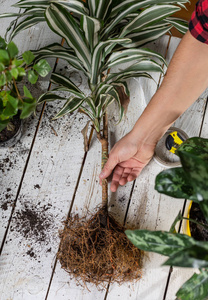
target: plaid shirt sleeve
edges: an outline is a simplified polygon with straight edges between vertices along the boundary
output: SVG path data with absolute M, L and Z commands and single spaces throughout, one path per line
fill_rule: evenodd
M 198 40 L 206 44 L 208 44 L 208 0 L 199 0 L 196 5 L 195 10 L 192 15 L 191 19 L 189 22 L 189 29 L 193 37 L 194 37 Z

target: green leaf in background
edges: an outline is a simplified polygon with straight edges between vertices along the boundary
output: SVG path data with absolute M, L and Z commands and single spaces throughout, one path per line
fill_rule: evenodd
M 46 77 L 50 71 L 51 69 L 50 65 L 49 64 L 46 60 L 42 59 L 38 62 L 38 63 L 33 66 L 34 70 L 37 71 L 38 74 L 42 77 Z
M 15 58 L 12 62 L 12 65 L 16 67 L 22 66 L 21 65 L 25 62 L 23 60 L 19 60 Z
M 197 197 L 195 194 L 193 187 L 190 182 L 190 180 L 187 175 L 183 169 L 184 168 L 172 168 L 163 171 L 159 173 L 156 177 L 155 184 L 155 189 L 160 193 L 176 198 L 189 199 L 198 202 Z
M 17 56 L 19 52 L 17 47 L 14 42 L 11 41 L 8 45 L 7 47 L 10 58 L 13 59 Z
M 12 68 L 10 71 L 10 72 L 13 78 L 14 77 L 16 80 L 18 77 L 19 73 L 17 68 Z
M 38 77 L 37 73 L 33 70 L 29 70 L 28 73 L 28 79 L 31 84 L 35 84 L 37 82 L 38 78 Z
M 200 203 L 199 201 L 199 205 L 201 210 L 202 211 L 205 218 L 208 224 L 208 202 L 206 201 L 201 201 Z
M 11 72 L 7 70 L 5 73 L 6 75 L 6 79 L 7 83 L 12 81 L 12 76 Z
M 0 49 L 0 62 L 7 65 L 7 63 L 8 65 L 10 60 L 9 56 L 8 52 L 9 51 Z
M 25 69 L 21 67 L 17 67 L 18 72 L 20 77 L 22 77 L 26 75 L 26 73 Z
M 21 110 L 22 109 L 20 117 L 20 119 L 24 119 L 30 116 L 32 112 L 34 112 L 36 108 L 36 99 L 32 98 L 32 99 L 27 98 L 29 99 L 24 99 L 24 103 L 23 101 L 22 106 Z
M 0 49 L 6 49 L 7 44 L 6 43 L 4 39 L 0 36 Z
M 1 120 L 1 117 L 0 120 L 0 132 L 7 127 L 7 126 L 10 121 L 10 119 L 6 120 Z
M 206 269 L 204 270 L 200 270 L 200 273 L 198 274 L 195 273 L 190 279 L 183 284 L 183 285 L 178 291 L 176 295 L 178 300 L 204 300 L 208 298 L 208 270 Z
M 13 97 L 12 96 L 8 94 L 7 96 L 8 102 L 7 100 L 6 106 L 3 112 L 3 115 L 6 117 L 10 117 L 16 115 L 18 111 L 18 99 Z
M 30 92 L 25 85 L 24 87 L 23 85 L 24 95 L 25 97 L 31 99 L 33 99 L 33 97 Z
M 30 51 L 27 51 L 23 53 L 22 56 L 24 60 L 27 65 L 31 64 L 32 62 L 35 58 L 34 54 Z
M 177 254 L 181 250 L 185 248 L 190 247 L 196 243 L 194 239 L 186 235 L 180 234 L 179 233 L 175 234 L 168 232 L 159 231 L 139 230 L 126 230 L 125 232 L 129 240 L 138 248 L 145 251 L 155 252 L 156 253 L 168 256 L 170 255 Z
M 5 85 L 6 83 L 6 77 L 5 73 L 1 73 L 3 74 L 0 74 L 0 87 Z
M 4 71 L 5 69 L 5 68 L 4 64 L 0 62 L 0 72 Z
M 177 266 L 181 267 L 194 268 L 207 268 L 208 266 L 208 243 L 204 242 L 194 242 L 197 244 L 190 246 L 190 247 L 186 249 L 182 249 L 182 250 L 175 253 L 169 254 L 171 255 L 169 258 L 163 265 Z

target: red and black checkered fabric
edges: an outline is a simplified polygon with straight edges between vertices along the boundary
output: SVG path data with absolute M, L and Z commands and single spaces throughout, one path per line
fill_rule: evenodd
M 193 36 L 198 40 L 204 43 L 208 44 L 208 0 L 199 0 L 196 5 L 195 10 L 192 15 L 191 19 L 189 23 L 189 29 L 192 35 Z

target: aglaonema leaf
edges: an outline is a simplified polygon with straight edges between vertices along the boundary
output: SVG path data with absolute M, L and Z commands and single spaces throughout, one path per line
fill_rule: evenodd
M 208 244 L 205 242 L 196 242 L 196 244 L 191 246 L 186 249 L 183 249 L 179 251 L 176 252 L 178 253 L 172 253 L 168 260 L 162 265 L 167 265 L 183 267 L 190 268 L 207 268 L 208 266 Z
M 195 273 L 190 279 L 186 281 L 178 291 L 176 294 L 178 300 L 203 300 L 207 299 L 208 293 L 208 270 L 206 269 L 204 270 L 200 270 L 200 273 L 198 274 Z
M 192 185 L 183 168 L 172 168 L 163 171 L 159 173 L 156 177 L 155 184 L 155 189 L 160 193 L 176 198 L 189 199 L 198 202 L 197 196 L 196 196 Z
M 178 154 L 185 172 L 189 177 L 191 183 L 194 189 L 194 191 L 198 201 L 208 201 L 208 163 L 204 158 L 204 154 L 202 159 L 200 156 L 196 156 L 195 154 L 185 151 L 180 150 L 180 153 L 178 150 Z
M 186 235 L 180 234 L 175 234 L 168 232 L 159 231 L 139 230 L 126 230 L 125 232 L 129 240 L 138 248 L 145 251 L 153 252 L 164 255 L 169 256 L 175 254 L 177 255 L 178 252 L 183 250 L 185 248 L 190 247 L 196 243 L 194 239 Z
M 206 139 L 198 137 L 193 137 L 186 140 L 186 141 L 182 143 L 176 152 L 178 155 L 182 152 L 186 152 L 196 156 L 208 162 L 208 139 Z

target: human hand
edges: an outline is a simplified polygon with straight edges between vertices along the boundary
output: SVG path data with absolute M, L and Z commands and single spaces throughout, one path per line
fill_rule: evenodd
M 131 131 L 130 133 L 125 136 L 120 140 L 116 143 L 110 152 L 108 161 L 106 163 L 100 175 L 100 184 L 102 184 L 102 179 L 108 178 L 113 171 L 113 176 L 111 184 L 111 191 L 114 192 L 116 191 L 119 185 L 124 185 L 128 182 L 135 180 L 138 177 L 142 170 L 152 158 L 156 144 L 157 143 L 151 143 L 151 144 L 136 140 Z

